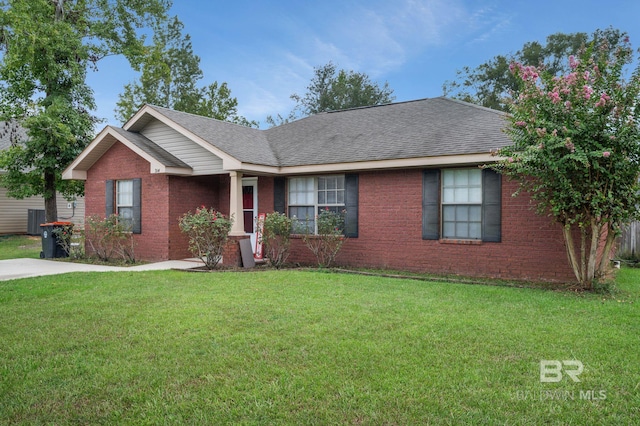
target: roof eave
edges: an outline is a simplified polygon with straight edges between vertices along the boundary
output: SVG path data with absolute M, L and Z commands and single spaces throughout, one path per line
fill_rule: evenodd
M 470 154 L 447 155 L 441 156 L 394 159 L 341 163 L 311 165 L 293 166 L 287 166 L 279 168 L 279 174 L 287 175 L 296 174 L 303 174 L 358 171 L 370 171 L 390 169 L 424 168 L 433 167 L 447 167 L 464 166 L 493 163 L 499 160 L 499 158 L 490 153 L 472 153 Z
M 502 159 L 491 153 L 472 153 L 451 155 L 382 160 L 353 162 L 291 166 L 268 166 L 245 163 L 238 163 L 230 167 L 225 167 L 225 170 L 268 175 L 284 175 L 336 173 L 343 172 L 368 171 L 395 169 L 467 166 L 493 163 Z

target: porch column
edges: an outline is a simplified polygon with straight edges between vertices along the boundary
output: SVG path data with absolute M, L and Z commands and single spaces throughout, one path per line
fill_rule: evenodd
M 243 174 L 240 172 L 230 171 L 230 177 L 231 181 L 230 186 L 230 215 L 234 217 L 234 221 L 229 236 L 242 236 L 246 235 L 244 227 L 243 201 L 242 194 L 242 180 Z

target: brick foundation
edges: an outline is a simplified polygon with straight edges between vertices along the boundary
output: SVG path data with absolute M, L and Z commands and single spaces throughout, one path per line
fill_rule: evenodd
M 244 239 L 248 239 L 250 236 L 230 236 L 225 247 L 223 254 L 223 259 L 222 266 L 238 267 L 242 266 L 242 259 L 240 249 L 239 241 Z

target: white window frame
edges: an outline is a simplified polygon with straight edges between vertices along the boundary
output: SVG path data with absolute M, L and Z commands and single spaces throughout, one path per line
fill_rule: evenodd
M 125 179 L 121 180 L 117 180 L 115 183 L 115 207 L 118 220 L 126 223 L 130 226 L 134 225 L 133 224 L 134 196 L 134 186 L 133 179 Z M 127 194 L 127 192 L 121 190 L 121 184 L 125 184 L 125 183 L 129 184 L 130 191 L 129 195 L 130 203 L 121 200 L 123 194 Z M 120 209 L 127 209 L 130 213 L 130 217 L 127 217 L 121 214 L 122 210 Z
M 319 213 L 321 209 L 327 208 L 337 212 L 344 210 L 345 206 L 345 196 L 346 190 L 345 175 L 335 175 L 301 176 L 289 178 L 288 183 L 287 200 L 289 217 L 294 219 L 294 233 L 304 233 L 306 229 L 313 228 L 313 233 L 317 235 L 317 225 L 315 218 Z M 309 191 L 299 191 L 297 183 L 300 180 L 313 181 L 313 196 L 309 198 Z M 291 212 L 297 210 L 298 208 L 312 210 L 313 214 L 303 218 L 298 218 Z M 336 188 L 320 188 L 320 179 L 331 180 L 336 179 Z M 298 198 L 302 198 L 300 194 L 307 194 L 305 202 L 298 202 Z M 335 201 L 329 202 L 328 198 L 332 198 L 329 194 L 335 191 Z M 292 200 L 293 189 L 296 189 L 294 203 Z M 323 198 L 320 194 L 324 194 L 324 200 L 319 200 Z M 302 221 L 307 225 L 300 225 Z M 309 187 L 308 182 L 305 186 Z
M 441 192 L 441 235 L 443 239 L 458 240 L 482 240 L 482 229 L 483 201 L 482 197 L 483 191 L 482 170 L 478 168 L 457 168 L 455 169 L 442 169 Z M 456 182 L 456 174 L 462 171 L 467 172 L 466 185 Z M 476 174 L 477 184 L 469 184 L 469 172 Z M 471 216 L 475 213 L 475 219 Z M 461 231 L 466 228 L 466 232 Z M 453 184 L 450 183 L 453 178 Z M 451 213 L 454 216 L 452 220 Z

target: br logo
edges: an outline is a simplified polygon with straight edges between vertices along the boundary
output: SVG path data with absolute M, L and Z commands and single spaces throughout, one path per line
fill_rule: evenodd
M 563 361 L 553 360 L 540 360 L 540 382 L 560 382 L 563 378 L 563 373 L 571 378 L 575 382 L 580 382 L 580 380 L 577 376 L 583 372 L 583 363 L 577 360 L 567 360 Z

